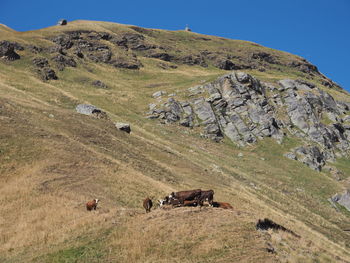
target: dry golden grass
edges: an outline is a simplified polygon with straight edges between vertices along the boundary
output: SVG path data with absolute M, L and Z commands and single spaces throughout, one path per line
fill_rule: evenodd
M 112 253 L 107 257 L 109 261 L 126 262 L 233 262 L 276 262 L 276 258 L 266 251 L 266 243 L 262 235 L 254 229 L 254 222 L 249 222 L 250 217 L 243 213 L 236 211 L 213 208 L 175 208 L 177 209 L 167 210 L 158 209 L 148 214 L 139 215 L 126 224 L 124 228 L 111 235 L 109 244 L 113 248 Z
M 329 195 L 342 190 L 343 186 L 324 173 L 316 173 L 295 162 L 283 158 L 282 153 L 298 142 L 291 140 L 278 145 L 271 140 L 265 140 L 257 145 L 241 149 L 226 140 L 219 144 L 199 138 L 199 129 L 188 130 L 174 125 L 163 125 L 144 118 L 148 103 L 154 102 L 150 95 L 160 89 L 181 94 L 188 88 L 214 79 L 225 72 L 216 69 L 184 66 L 169 70 L 159 70 L 154 59 L 141 59 L 145 67 L 138 71 L 118 70 L 110 66 L 88 62 L 73 69 L 69 67 L 59 74 L 60 80 L 43 83 L 34 75 L 31 63 L 33 55 L 23 50 L 21 60 L 12 62 L 0 62 L 0 204 L 0 261 L 5 262 L 242 262 L 337 262 L 350 262 L 349 236 L 340 229 L 350 224 L 347 214 L 334 212 L 327 202 Z M 146 215 L 141 208 L 143 198 L 150 195 L 159 198 L 172 191 L 199 187 L 205 189 L 214 189 L 216 200 L 231 202 L 235 211 L 206 208 L 199 212 L 197 208 L 181 208 L 168 211 L 156 210 Z M 1 38 L 27 43 L 33 43 L 48 46 L 49 42 L 43 38 L 65 30 L 85 29 L 110 32 L 133 31 L 129 27 L 112 23 L 76 21 L 65 27 L 53 27 L 37 31 L 18 33 L 1 27 Z M 130 135 L 116 130 L 111 122 L 91 118 L 74 113 L 75 105 L 83 102 L 93 104 L 107 111 L 112 121 L 123 121 L 131 123 L 132 131 Z M 268 217 L 301 235 L 301 239 L 279 232 L 260 233 L 255 230 L 254 223 L 262 217 Z M 266 80 L 273 81 L 290 75 L 291 73 L 252 72 Z M 154 30 L 164 38 L 173 37 L 185 40 L 191 36 L 185 33 Z M 91 212 L 85 210 L 85 202 L 94 198 L 101 199 L 99 210 Z M 109 90 L 97 90 L 87 83 L 97 79 L 102 80 L 109 86 Z M 229 46 L 251 47 L 251 43 L 223 40 Z M 277 254 L 271 254 L 266 251 L 267 241 L 276 248 Z M 211 48 L 221 43 L 219 38 L 209 37 L 215 42 Z M 242 151 L 244 158 L 236 157 Z

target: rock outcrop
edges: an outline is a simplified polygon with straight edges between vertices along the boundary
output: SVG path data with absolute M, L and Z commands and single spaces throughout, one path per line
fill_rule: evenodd
M 15 42 L 3 41 L 1 41 L 0 44 L 0 57 L 6 60 L 11 61 L 17 60 L 20 59 L 20 55 L 17 53 L 16 53 L 15 49 L 20 50 L 24 50 L 24 48 L 19 44 Z
M 108 87 L 105 83 L 99 80 L 95 80 L 97 81 L 93 81 L 92 84 L 94 86 L 98 88 L 107 89 Z
M 130 124 L 126 123 L 125 123 L 118 122 L 114 123 L 117 129 L 123 131 L 127 133 L 130 133 L 131 131 L 131 129 Z
M 344 207 L 349 211 L 350 211 L 350 190 L 347 190 L 345 193 L 341 194 L 337 194 L 332 197 L 331 200 L 332 201 L 337 203 Z
M 259 140 L 268 137 L 274 138 L 278 143 L 282 143 L 284 136 L 294 136 L 302 140 L 304 144 L 288 153 L 285 156 L 291 159 L 300 161 L 315 170 L 320 171 L 327 161 L 333 161 L 337 156 L 346 155 L 350 149 L 350 125 L 345 124 L 350 121 L 349 112 L 350 107 L 349 103 L 337 101 L 330 95 L 307 81 L 287 79 L 281 80 L 276 84 L 263 83 L 250 75 L 243 72 L 233 72 L 207 84 L 188 89 L 187 100 L 179 100 L 175 97 L 165 98 L 165 94 L 160 91 L 153 94 L 157 102 L 150 104 L 150 110 L 147 118 L 159 119 L 164 123 L 173 123 L 178 122 L 181 126 L 190 127 L 199 126 L 203 127 L 202 136 L 218 142 L 227 137 L 239 146 L 255 143 Z M 272 60 L 269 56 L 259 53 L 259 59 Z M 325 119 L 332 122 L 330 125 Z
M 50 67 L 49 63 L 47 59 L 42 57 L 37 57 L 32 60 L 33 65 L 36 67 L 36 71 L 42 80 L 57 80 L 58 78 L 54 70 L 50 68 Z
M 87 115 L 100 119 L 108 119 L 107 113 L 98 108 L 93 105 L 87 104 L 80 104 L 76 106 L 76 111 L 81 114 Z

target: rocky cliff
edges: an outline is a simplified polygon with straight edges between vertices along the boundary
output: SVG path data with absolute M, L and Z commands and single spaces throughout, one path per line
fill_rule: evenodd
M 278 143 L 282 143 L 284 137 L 297 137 L 302 145 L 301 146 L 284 155 L 289 158 L 300 161 L 319 172 L 326 163 L 334 161 L 336 157 L 348 156 L 350 135 L 350 103 L 335 100 L 329 93 L 309 82 L 302 80 L 283 79 L 275 83 L 265 83 L 243 72 L 233 72 L 219 78 L 215 81 L 205 85 L 189 88 L 182 100 L 173 94 L 167 98 L 162 96 L 162 92 L 156 93 L 157 101 L 150 105 L 150 111 L 148 117 L 152 119 L 156 118 L 165 123 L 177 122 L 181 125 L 191 128 L 198 126 L 202 127 L 202 135 L 218 142 L 225 136 L 239 146 L 255 143 L 265 137 L 273 137 Z

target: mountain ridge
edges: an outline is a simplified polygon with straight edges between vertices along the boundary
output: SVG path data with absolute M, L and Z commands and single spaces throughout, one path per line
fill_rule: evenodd
M 350 261 L 348 234 L 342 230 L 350 225 L 349 212 L 335 201 L 333 207 L 327 199 L 349 187 L 349 163 L 346 156 L 336 159 L 331 165 L 339 172 L 338 179 L 327 169 L 317 172 L 298 162 L 285 158 L 283 154 L 300 145 L 301 138 L 287 135 L 279 145 L 273 138 L 268 137 L 241 148 L 225 135 L 218 143 L 202 137 L 203 129 L 200 121 L 190 129 L 172 122 L 161 123 L 157 120 L 146 118 L 150 103 L 157 103 L 156 109 L 170 101 L 189 100 L 189 89 L 195 87 L 212 87 L 218 77 L 243 71 L 251 78 L 273 86 L 276 90 L 265 89 L 269 100 L 276 94 L 285 94 L 290 90 L 304 97 L 302 89 L 286 88 L 281 92 L 278 81 L 288 79 L 303 86 L 297 79 L 305 81 L 316 89 L 329 93 L 335 101 L 350 101 L 348 93 L 323 77 L 311 65 L 308 72 L 302 72 L 304 64 L 288 66 L 288 62 L 303 62 L 294 56 L 242 41 L 228 40 L 186 32 L 166 32 L 110 23 L 82 22 L 22 33 L 8 33 L 0 35 L 1 50 L 0 73 L 0 117 L 2 128 L 0 132 L 1 188 L 1 221 L 0 259 L 4 262 L 100 262 L 121 261 L 131 257 L 131 262 L 164 262 L 168 261 L 197 262 L 230 262 L 240 259 L 245 262 L 253 262 L 258 258 L 273 262 L 337 261 L 342 262 Z M 216 201 L 230 202 L 234 208 L 233 212 L 212 208 L 179 208 L 168 211 L 156 209 L 147 215 L 142 215 L 142 200 L 149 195 L 155 201 L 174 191 L 196 188 L 214 189 Z M 256 231 L 255 223 L 261 218 L 269 218 L 301 236 L 301 240 L 280 231 Z M 91 104 L 106 112 L 108 119 L 82 115 L 74 110 L 81 103 Z M 90 213 L 84 207 L 86 200 L 101 199 L 97 210 Z M 131 123 L 131 133 L 127 134 L 114 126 L 114 121 Z M 244 95 L 253 91 L 250 83 L 240 83 Z M 231 65 L 252 67 L 234 71 L 221 69 Z M 160 98 L 151 97 L 157 91 L 164 91 Z M 333 123 L 328 119 L 321 119 L 327 126 Z M 235 90 L 237 83 L 226 88 Z M 194 219 L 202 222 L 194 226 Z M 205 93 L 204 99 L 210 98 L 210 94 Z M 132 70 L 129 65 L 139 65 Z M 104 84 L 94 85 L 97 80 Z M 212 96 L 213 102 L 220 99 Z

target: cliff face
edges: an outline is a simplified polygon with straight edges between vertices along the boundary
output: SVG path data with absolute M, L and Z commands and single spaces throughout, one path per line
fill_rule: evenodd
M 279 143 L 283 143 L 283 138 L 294 136 L 300 139 L 302 146 L 285 155 L 290 158 L 301 161 L 312 168 L 320 171 L 327 161 L 334 161 L 336 157 L 348 156 L 350 135 L 350 103 L 335 100 L 331 95 L 313 84 L 303 80 L 282 79 L 275 84 L 265 83 L 243 72 L 232 72 L 208 84 L 191 88 L 185 94 L 186 100 L 181 100 L 173 96 L 164 100 L 160 96 L 156 104 L 150 104 L 149 118 L 158 118 L 168 123 L 177 122 L 186 127 L 203 126 L 203 136 L 219 142 L 225 136 L 239 146 L 255 143 L 265 137 L 272 137 Z

